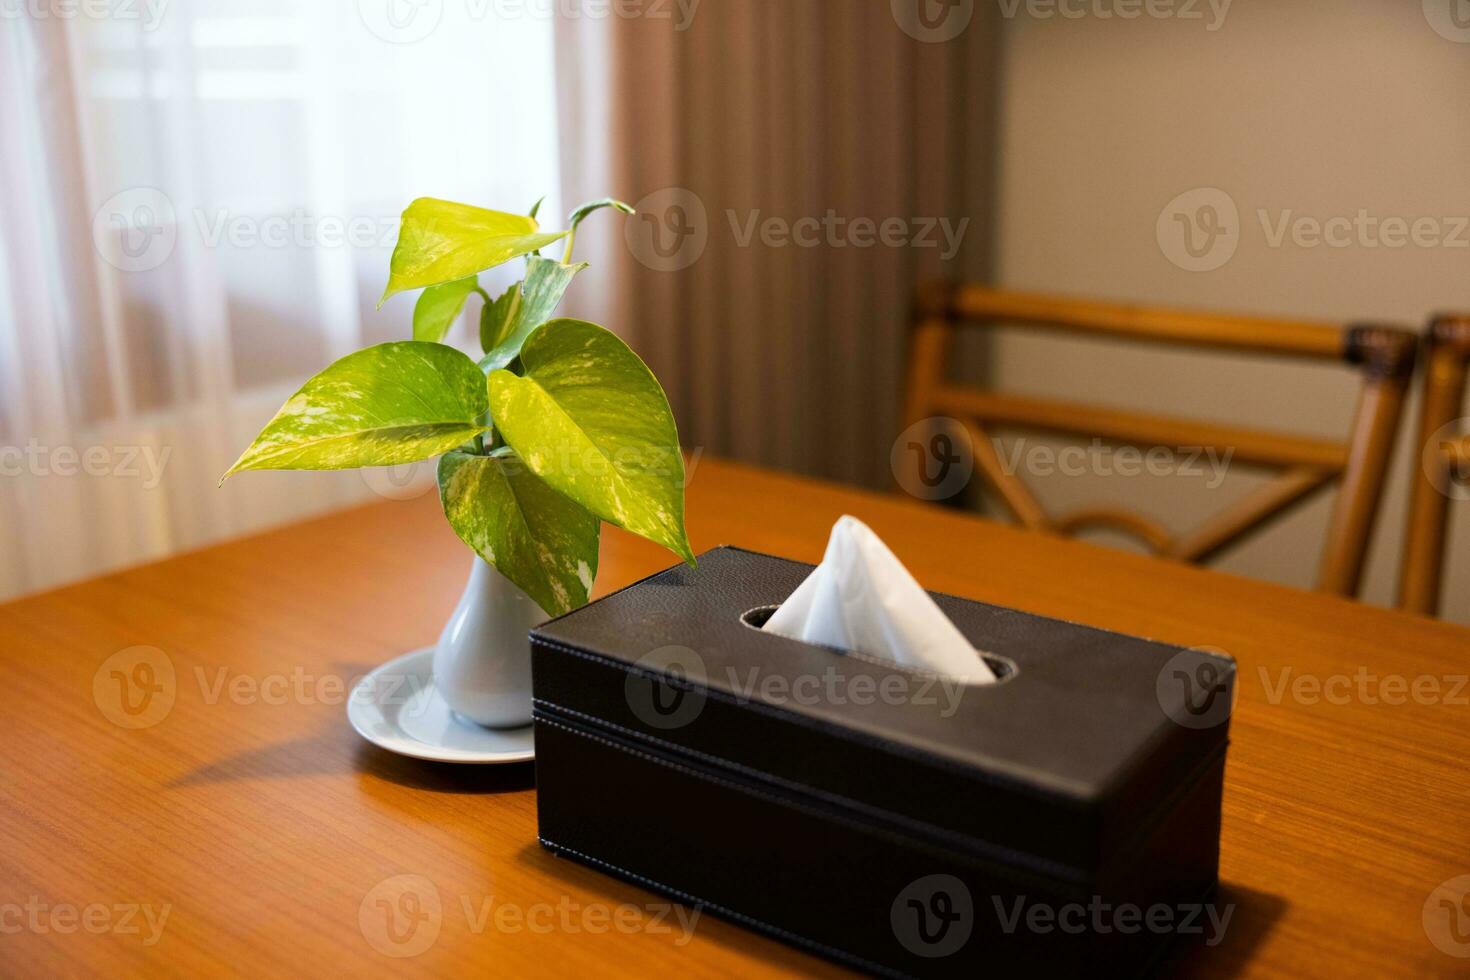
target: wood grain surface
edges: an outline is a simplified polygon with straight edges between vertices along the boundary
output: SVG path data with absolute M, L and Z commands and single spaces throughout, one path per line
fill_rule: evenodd
M 344 697 L 351 680 L 398 654 L 431 643 L 455 602 L 471 561 L 428 496 L 366 507 L 0 605 L 0 660 L 7 686 L 0 710 L 0 974 L 130 976 L 420 974 L 517 976 L 840 975 L 843 970 L 728 923 L 665 906 L 659 896 L 548 855 L 536 842 L 532 767 L 444 767 L 389 756 L 360 740 L 345 722 Z M 1470 631 L 1430 620 L 1017 530 L 929 506 L 703 459 L 692 471 L 689 530 L 698 551 L 726 542 L 815 562 L 834 519 L 847 512 L 868 521 L 927 587 L 1186 645 L 1216 645 L 1238 657 L 1241 683 L 1226 781 L 1220 900 L 1235 907 L 1222 943 L 1181 949 L 1169 970 L 1199 976 L 1467 976 L 1470 956 L 1470 901 L 1460 902 L 1455 879 L 1470 871 Z M 608 529 L 597 590 L 602 594 L 672 563 L 659 548 Z

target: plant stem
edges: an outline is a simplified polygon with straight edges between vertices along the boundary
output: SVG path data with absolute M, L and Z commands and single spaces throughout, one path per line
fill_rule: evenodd
M 493 303 L 493 299 L 483 288 L 476 284 L 473 289 L 480 294 L 484 301 L 488 304 Z
M 562 261 L 562 264 L 566 265 L 571 263 L 572 256 L 576 233 L 576 227 L 574 224 L 568 235 L 567 242 Z

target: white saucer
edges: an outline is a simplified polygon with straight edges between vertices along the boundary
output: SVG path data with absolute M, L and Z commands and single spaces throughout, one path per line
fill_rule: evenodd
M 391 752 L 415 758 L 452 763 L 494 764 L 530 761 L 534 759 L 533 726 L 502 730 L 490 729 L 459 720 L 435 690 L 432 678 L 432 646 L 395 658 L 362 678 L 354 687 L 347 701 L 347 715 L 354 729 L 367 740 Z

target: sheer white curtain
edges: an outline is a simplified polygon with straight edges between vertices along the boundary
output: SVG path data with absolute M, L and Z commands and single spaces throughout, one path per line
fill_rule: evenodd
M 358 500 L 420 493 L 429 485 L 427 467 L 372 474 L 252 474 L 216 489 L 218 477 L 279 404 L 310 374 L 358 346 L 407 337 L 413 297 L 398 297 L 376 311 L 400 209 L 414 196 L 440 196 L 518 211 L 549 193 L 543 215 L 560 215 L 551 21 L 531 5 L 505 13 L 495 4 L 396 3 L 392 0 L 192 0 L 186 3 L 113 5 L 104 18 L 64 5 L 28 5 L 0 18 L 0 596 L 30 590 Z

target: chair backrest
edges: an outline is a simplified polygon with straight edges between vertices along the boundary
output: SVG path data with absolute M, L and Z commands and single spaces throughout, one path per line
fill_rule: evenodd
M 1460 418 L 1470 364 L 1470 314 L 1438 316 L 1432 320 L 1427 333 L 1421 414 L 1412 462 L 1412 491 L 1400 580 L 1399 607 L 1432 616 L 1438 612 L 1441 599 L 1450 502 L 1457 486 L 1470 487 L 1470 433 L 1458 431 L 1454 423 Z
M 1413 370 L 1418 338 L 1411 331 L 1378 325 L 1348 326 L 1189 312 L 1013 292 L 985 287 L 944 283 L 921 289 L 912 336 L 905 412 L 909 425 L 933 418 L 954 418 L 969 436 L 976 469 L 1023 527 L 1067 535 L 1088 528 L 1113 527 L 1139 538 L 1156 553 L 1184 561 L 1203 562 L 1328 484 L 1341 483 L 1319 566 L 1318 588 L 1337 594 L 1356 594 L 1409 378 Z M 964 325 L 1029 327 L 1164 344 L 1289 356 L 1352 365 L 1363 375 L 1363 386 L 1348 440 L 1341 442 L 997 392 L 950 382 L 946 372 L 955 332 Z M 1283 472 L 1194 530 L 1178 536 L 1148 517 L 1118 508 L 1092 508 L 1061 516 L 1049 515 L 1022 481 L 1005 467 L 986 428 L 995 425 L 1093 437 L 1126 444 L 1209 449 Z

